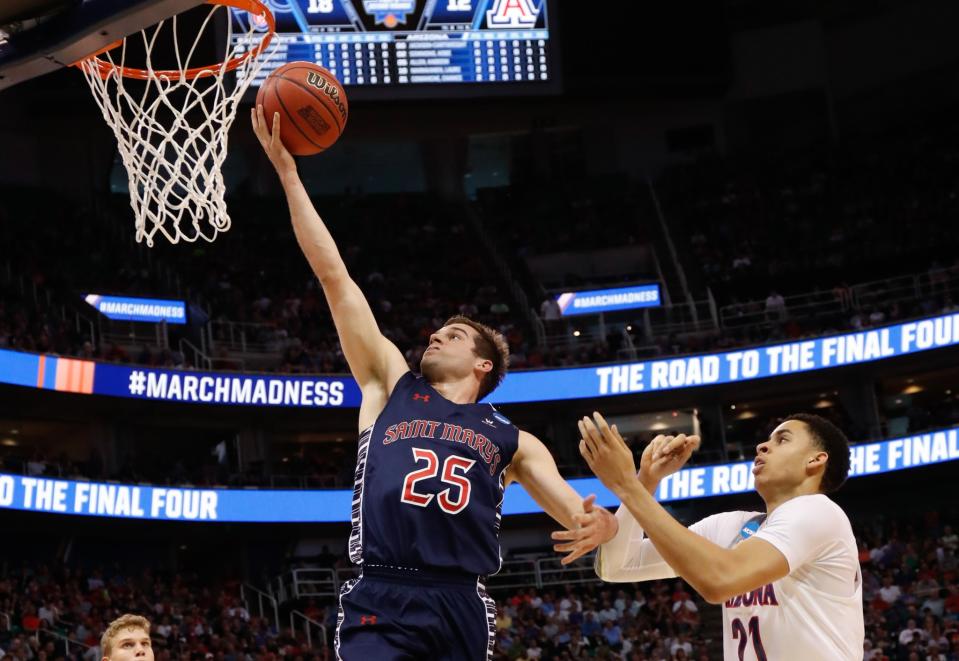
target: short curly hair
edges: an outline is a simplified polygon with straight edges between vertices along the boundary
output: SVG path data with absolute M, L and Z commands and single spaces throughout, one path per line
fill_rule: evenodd
M 127 613 L 112 621 L 102 635 L 100 643 L 101 653 L 104 657 L 110 656 L 114 639 L 123 631 L 129 629 L 137 629 L 142 630 L 149 635 L 151 626 L 149 620 L 142 616 Z

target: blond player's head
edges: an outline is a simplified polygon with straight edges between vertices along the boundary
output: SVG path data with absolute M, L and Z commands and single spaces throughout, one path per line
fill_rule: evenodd
M 110 623 L 102 635 L 100 644 L 103 661 L 154 661 L 154 656 L 150 636 L 150 622 L 144 617 L 131 614 L 124 614 Z
M 446 321 L 443 327 L 431 335 L 429 344 L 421 360 L 421 371 L 428 382 L 433 383 L 466 378 L 472 375 L 479 380 L 478 400 L 482 399 L 497 387 L 507 373 L 509 358 L 509 347 L 502 334 L 485 325 L 462 316 L 455 316 Z
M 787 416 L 775 429 L 767 440 L 757 446 L 757 455 L 753 470 L 757 492 L 764 497 L 777 492 L 792 491 L 804 486 L 809 487 L 809 491 L 829 494 L 837 490 L 846 480 L 850 468 L 849 444 L 845 434 L 832 423 L 821 416 L 805 413 Z

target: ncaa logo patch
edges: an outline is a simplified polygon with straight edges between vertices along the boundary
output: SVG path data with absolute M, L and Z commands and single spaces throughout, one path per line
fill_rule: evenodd
M 511 425 L 511 421 L 503 415 L 497 411 L 494 411 L 492 415 L 494 419 L 504 424 Z
M 745 523 L 740 532 L 740 538 L 744 540 L 748 539 L 754 535 L 759 529 L 762 522 L 765 518 L 765 516 L 757 517 L 750 520 Z

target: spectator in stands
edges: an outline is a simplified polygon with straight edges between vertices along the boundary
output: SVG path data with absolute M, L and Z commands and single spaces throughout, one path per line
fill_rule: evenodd
M 879 595 L 882 601 L 888 606 L 895 604 L 902 594 L 900 587 L 893 583 L 894 579 L 891 573 L 887 573 L 883 579 L 883 584 L 879 591 Z
M 915 619 L 909 619 L 906 626 L 899 634 L 898 638 L 900 645 L 907 646 L 913 642 L 921 642 L 923 638 L 923 630 L 917 627 Z
M 781 295 L 773 289 L 765 300 L 765 311 L 767 320 L 776 322 L 781 321 L 786 317 L 786 310 L 785 301 L 782 295 Z

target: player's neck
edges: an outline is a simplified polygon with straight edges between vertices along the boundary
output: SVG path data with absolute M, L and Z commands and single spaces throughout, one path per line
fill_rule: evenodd
M 473 379 L 465 379 L 457 381 L 429 383 L 443 398 L 457 404 L 469 404 L 476 403 L 478 396 L 478 384 Z
M 800 496 L 819 494 L 818 485 L 809 481 L 805 481 L 797 486 L 788 487 L 781 489 L 777 489 L 769 493 L 760 493 L 766 505 L 766 510 L 767 516 L 772 514 L 774 510 L 786 502 Z

